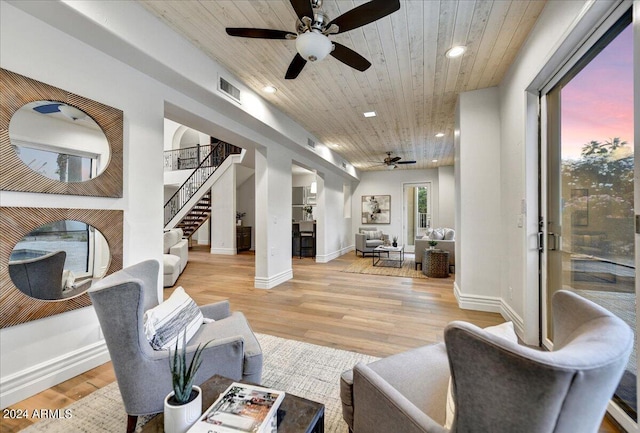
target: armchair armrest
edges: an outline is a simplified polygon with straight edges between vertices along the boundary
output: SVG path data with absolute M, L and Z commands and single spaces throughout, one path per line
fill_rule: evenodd
M 366 243 L 366 235 L 361 233 L 356 233 L 355 236 L 355 246 L 356 250 L 361 251 L 363 251 L 365 247 Z
M 369 367 L 359 362 L 354 368 L 353 386 L 354 408 L 357 408 L 354 415 L 354 433 L 387 433 L 393 431 L 408 433 L 447 433 L 448 431 L 423 412 Z
M 220 320 L 225 318 L 231 315 L 229 302 L 230 301 L 227 300 L 219 302 L 205 305 L 200 307 L 204 317 L 209 319 Z

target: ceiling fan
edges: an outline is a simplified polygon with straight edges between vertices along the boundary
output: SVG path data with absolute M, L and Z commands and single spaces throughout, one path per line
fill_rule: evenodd
M 381 165 L 385 165 L 390 170 L 397 168 L 397 165 L 402 164 L 414 164 L 417 162 L 414 160 L 401 161 L 402 158 L 398 156 L 392 157 L 392 152 L 388 151 L 390 152 L 386 152 L 386 156 L 383 161 L 378 164 Z
M 328 35 L 343 33 L 368 24 L 384 17 L 398 10 L 400 6 L 399 0 L 373 0 L 356 7 L 334 19 L 330 20 L 322 9 L 322 0 L 289 0 L 298 18 L 295 32 L 281 30 L 248 28 L 226 28 L 227 34 L 237 37 L 296 40 L 296 48 L 298 52 L 289 66 L 284 79 L 295 79 L 300 73 L 308 61 L 315 62 L 323 59 L 330 54 L 336 59 L 357 70 L 364 71 L 372 65 L 369 61 L 353 50 L 329 39 Z

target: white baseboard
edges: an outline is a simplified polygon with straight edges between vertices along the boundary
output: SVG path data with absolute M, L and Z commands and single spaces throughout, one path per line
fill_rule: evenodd
M 280 284 L 293 278 L 293 270 L 289 269 L 273 276 L 267 277 L 254 277 L 254 287 L 260 289 L 270 289 Z
M 104 340 L 102 340 L 61 356 L 2 378 L 0 382 L 0 407 L 5 408 L 78 375 L 109 361 L 110 357 Z
M 328 254 L 322 255 L 316 255 L 316 262 L 319 263 L 326 263 L 343 255 L 348 253 L 349 252 L 354 250 L 354 246 L 352 245 L 353 246 L 346 247 L 334 252 Z
M 211 255 L 212 254 L 227 255 L 236 255 L 237 253 L 237 249 L 235 248 L 222 248 L 212 247 L 210 250 Z
M 501 298 L 497 297 L 474 295 L 470 295 L 462 294 L 456 280 L 454 283 L 454 294 L 457 300 L 459 307 L 463 309 L 488 312 L 501 313 L 501 307 L 502 303 Z
M 525 335 L 524 324 L 524 320 L 511 308 L 512 307 L 503 301 L 505 300 L 501 300 L 501 308 L 500 313 L 507 321 L 511 321 L 514 325 L 516 333 L 522 341 L 526 340 L 522 337 Z

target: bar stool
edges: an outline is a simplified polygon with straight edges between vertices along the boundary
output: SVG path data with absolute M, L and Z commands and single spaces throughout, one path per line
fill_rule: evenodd
M 303 258 L 303 251 L 310 251 L 312 257 L 315 256 L 316 243 L 315 240 L 316 240 L 314 226 L 315 225 L 314 221 L 301 221 L 299 224 L 299 237 L 300 241 L 299 252 L 299 258 Z

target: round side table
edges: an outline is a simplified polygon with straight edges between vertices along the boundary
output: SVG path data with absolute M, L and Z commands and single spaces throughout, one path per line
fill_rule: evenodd
M 423 256 L 422 271 L 427 277 L 436 278 L 445 278 L 449 276 L 449 252 L 438 249 L 425 249 Z

